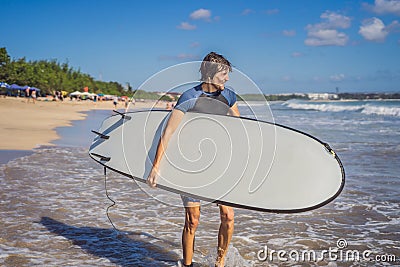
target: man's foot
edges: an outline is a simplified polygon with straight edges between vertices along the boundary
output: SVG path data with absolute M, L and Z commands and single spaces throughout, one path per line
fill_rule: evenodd
M 184 264 L 183 260 L 179 260 L 179 262 L 178 266 L 181 267 L 193 267 L 193 261 L 192 263 L 188 265 Z
M 215 263 L 215 267 L 224 267 L 225 253 L 224 249 L 220 248 L 218 248 L 217 254 L 217 258 Z

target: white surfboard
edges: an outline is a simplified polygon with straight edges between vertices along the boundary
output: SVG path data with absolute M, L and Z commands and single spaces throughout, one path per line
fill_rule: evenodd
M 338 157 L 327 144 L 308 134 L 280 125 L 246 118 L 187 112 L 170 141 L 160 165 L 160 176 L 157 182 L 157 187 L 173 192 L 205 200 L 236 207 L 261 211 L 290 213 L 311 210 L 327 204 L 339 195 L 344 186 L 345 176 L 343 167 Z M 106 119 L 98 131 L 89 151 L 90 156 L 105 167 L 144 183 L 150 171 L 161 134 L 169 115 L 169 111 L 159 110 L 148 110 L 115 115 Z

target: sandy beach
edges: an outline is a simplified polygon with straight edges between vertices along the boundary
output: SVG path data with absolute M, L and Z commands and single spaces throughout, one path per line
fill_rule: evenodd
M 28 104 L 26 98 L 19 98 L 10 97 L 6 98 L 0 98 L 0 125 L 1 129 L 0 134 L 0 150 L 30 150 L 41 145 L 52 145 L 50 142 L 59 138 L 55 130 L 56 127 L 67 126 L 71 125 L 71 121 L 84 119 L 87 116 L 82 112 L 94 109 L 109 110 L 114 109 L 112 101 L 95 102 L 89 101 L 72 101 L 68 100 L 62 101 L 38 101 L 34 104 L 31 102 Z M 134 106 L 130 105 L 130 109 L 150 108 L 155 104 L 152 102 L 136 102 Z M 120 102 L 117 109 L 124 109 L 124 103 Z M 164 108 L 166 104 L 160 103 L 156 108 Z

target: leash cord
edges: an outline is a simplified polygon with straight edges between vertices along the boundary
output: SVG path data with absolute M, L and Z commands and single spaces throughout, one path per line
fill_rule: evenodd
M 107 183 L 107 176 L 106 167 L 104 167 L 104 179 L 105 193 L 107 197 L 107 198 L 113 203 L 109 205 L 106 210 L 106 214 L 108 219 L 115 231 L 119 232 L 120 231 L 116 228 L 109 215 L 109 209 L 116 205 L 116 203 L 110 196 L 108 192 Z

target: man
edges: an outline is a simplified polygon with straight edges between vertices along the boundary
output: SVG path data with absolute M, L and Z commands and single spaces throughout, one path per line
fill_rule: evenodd
M 169 141 L 172 135 L 181 121 L 185 113 L 189 111 L 196 112 L 238 116 L 240 115 L 236 101 L 236 94 L 231 90 L 224 86 L 229 79 L 229 73 L 232 69 L 230 62 L 221 55 L 211 52 L 204 58 L 200 68 L 202 83 L 184 92 L 175 107 L 172 111 L 164 131 L 160 139 L 157 149 L 152 169 L 147 179 L 148 184 L 152 187 L 156 186 L 159 165 Z M 182 235 L 183 259 L 184 266 L 192 266 L 192 260 L 194 249 L 195 232 L 197 228 L 200 216 L 200 200 L 181 195 L 185 210 L 185 223 Z M 234 225 L 234 212 L 232 207 L 223 205 L 219 205 L 221 222 L 218 237 L 218 251 L 215 266 L 224 266 L 224 262 L 228 247 L 233 233 Z

